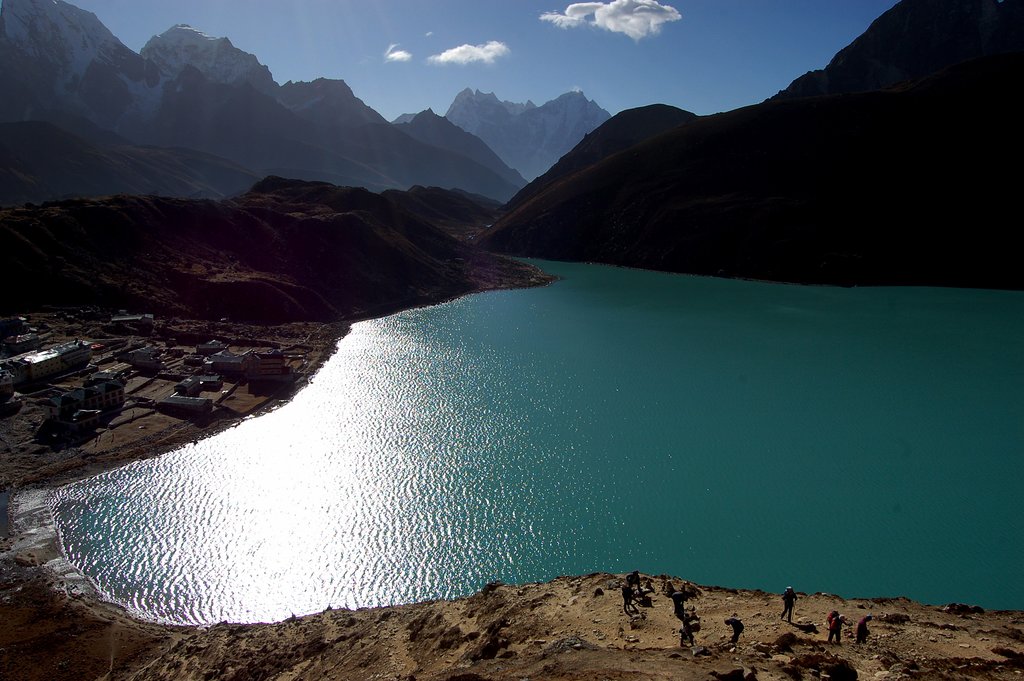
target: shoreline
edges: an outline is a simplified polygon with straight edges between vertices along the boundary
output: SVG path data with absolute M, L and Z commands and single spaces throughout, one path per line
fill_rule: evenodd
M 318 362 L 314 364 L 297 389 L 290 391 L 288 398 L 268 404 L 251 414 L 241 418 L 219 420 L 203 430 L 202 439 L 214 436 L 248 419 L 266 414 L 291 401 L 313 378 L 322 366 L 337 352 L 340 341 L 346 337 L 355 323 L 380 318 L 369 313 L 334 325 L 323 325 L 325 329 L 329 327 L 335 330 L 325 345 L 330 347 L 330 352 L 323 352 L 318 355 Z M 59 486 L 72 483 L 128 464 L 134 461 L 160 456 L 192 440 L 186 437 L 182 442 L 172 441 L 157 449 L 149 450 L 146 455 L 135 458 L 105 461 L 94 471 L 91 466 L 73 470 L 73 475 L 61 475 L 46 484 L 42 491 L 48 496 Z M 61 545 L 53 517 L 47 517 L 43 523 L 51 544 L 43 550 L 43 555 L 56 555 L 61 553 Z M 443 304 L 469 294 L 462 294 L 434 302 L 408 306 L 392 312 L 388 312 L 385 316 L 409 310 Z M 136 612 L 133 616 L 143 621 L 159 624 L 169 624 Z M 103 598 L 98 588 L 90 584 L 97 599 L 115 607 L 122 607 Z M 59 566 L 54 570 L 57 576 L 63 575 Z M 20 508 L 20 504 L 14 504 L 12 509 Z M 739 584 L 749 584 L 739 579 Z M 185 624 L 176 626 L 196 626 Z M 30 561 L 33 556 L 26 556 Z
M 534 267 L 535 272 L 529 281 L 505 282 L 490 282 L 475 289 L 427 302 L 417 301 L 365 312 L 350 318 L 317 324 L 315 341 L 311 336 L 306 340 L 314 350 L 315 360 L 306 367 L 300 384 L 296 385 L 284 399 L 272 401 L 244 417 L 219 419 L 203 427 L 200 436 L 195 438 L 196 425 L 186 421 L 180 426 L 186 433 L 170 433 L 155 447 L 128 446 L 124 456 L 115 451 L 109 458 L 98 457 L 89 463 L 53 473 L 6 489 L 7 505 L 5 516 L 8 531 L 0 536 L 0 584 L 30 580 L 42 575 L 56 598 L 76 600 L 101 613 L 125 617 L 146 625 L 194 630 L 200 627 L 159 622 L 105 598 L 101 590 L 64 556 L 57 528 L 48 502 L 55 489 L 140 461 L 161 456 L 197 439 L 208 439 L 251 418 L 257 418 L 290 403 L 336 353 L 339 345 L 355 324 L 415 309 L 448 303 L 468 295 L 512 288 L 524 288 L 548 285 L 557 279 Z
M 63 677 L 40 665 L 38 676 L 11 674 L 11 678 L 149 678 L 233 678 L 228 670 L 262 670 L 240 678 L 278 678 L 276 672 L 311 675 L 319 668 L 324 679 L 366 678 L 368 664 L 383 664 L 396 672 L 394 678 L 451 680 L 457 670 L 468 670 L 465 679 L 579 678 L 579 668 L 619 678 L 703 678 L 738 666 L 758 669 L 758 679 L 794 678 L 791 670 L 827 670 L 820 658 L 835 653 L 823 647 L 824 636 L 799 638 L 788 652 L 776 639 L 791 631 L 774 620 L 772 613 L 779 595 L 756 590 L 695 586 L 701 595 L 693 599 L 708 625 L 697 641 L 709 652 L 698 654 L 677 645 L 670 605 L 660 593 L 641 621 L 622 616 L 614 575 L 602 573 L 514 585 L 489 585 L 477 594 L 449 601 L 432 601 L 357 610 L 331 610 L 273 623 L 193 625 L 173 625 L 150 620 L 102 597 L 100 590 L 65 560 L 47 501 L 54 488 L 139 460 L 170 452 L 182 443 L 171 442 L 141 458 L 105 460 L 11 492 L 11 538 L 0 538 L 0 563 L 15 562 L 17 570 L 0 565 L 0 612 L 9 611 L 25 591 L 31 600 L 24 607 L 35 616 L 42 610 L 78 629 L 97 629 L 110 652 L 94 655 L 88 673 L 74 670 Z M 852 665 L 876 678 L 906 678 L 898 669 L 913 671 L 910 665 L 945 673 L 976 667 L 970 678 L 1018 678 L 1024 662 L 991 652 L 989 648 L 1020 651 L 1024 612 L 1012 610 L 943 613 L 941 608 L 898 598 L 849 598 L 820 593 L 802 594 L 796 612 L 812 604 L 819 610 L 835 606 L 895 615 L 880 626 L 880 636 L 894 636 L 910 621 L 922 620 L 914 642 L 880 654 L 852 655 L 855 649 L 836 651 Z M 740 610 L 754 644 L 729 648 L 721 620 Z M 35 657 L 27 656 L 24 665 L 54 660 L 64 649 L 80 654 L 80 642 L 57 643 L 52 637 L 43 637 Z M 10 669 L 21 638 L 0 630 L 0 678 Z M 348 321 L 315 368 L 323 367 L 355 322 L 380 317 L 368 315 Z M 233 418 L 204 431 L 204 439 L 245 420 Z M 255 418 L 289 402 L 301 387 L 287 399 L 254 412 Z M 966 638 L 963 617 L 980 623 L 970 630 L 977 639 Z M 651 674 L 630 675 L 641 658 Z M 122 663 L 114 650 L 136 650 Z M 999 643 L 978 648 L 981 638 Z M 65 637 L 64 630 L 56 626 L 54 636 Z M 920 647 L 936 648 L 923 656 Z M 385 316 L 423 305 L 387 312 Z M 565 618 L 576 624 L 566 630 Z M 817 612 L 809 622 L 821 622 Z

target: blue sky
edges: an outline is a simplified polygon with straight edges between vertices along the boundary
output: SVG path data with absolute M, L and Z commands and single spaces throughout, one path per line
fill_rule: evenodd
M 225 36 L 268 66 L 278 82 L 326 77 L 344 79 L 362 100 L 388 118 L 430 107 L 442 115 L 456 94 L 465 87 L 495 92 L 501 99 L 542 103 L 576 87 L 612 113 L 660 101 L 704 115 L 763 101 L 808 70 L 824 67 L 834 54 L 864 31 L 874 18 L 895 4 L 895 0 L 607 0 L 597 3 L 509 0 L 71 0 L 75 4 L 94 13 L 129 47 L 138 51 L 150 37 L 178 23 L 187 23 L 215 37 Z

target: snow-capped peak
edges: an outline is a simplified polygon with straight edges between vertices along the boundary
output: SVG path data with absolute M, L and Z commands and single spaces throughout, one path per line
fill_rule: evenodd
M 81 77 L 93 60 L 114 61 L 120 51 L 129 51 L 102 23 L 94 14 L 59 0 L 4 0 L 0 12 L 0 31 L 7 42 L 15 46 L 24 54 L 38 60 L 57 65 L 67 78 Z
M 253 55 L 235 47 L 228 38 L 216 38 L 186 24 L 179 24 L 150 39 L 140 52 L 142 56 L 153 61 L 164 75 L 172 79 L 177 77 L 186 66 L 191 66 L 203 73 L 205 77 L 214 82 L 233 84 L 248 83 L 260 91 L 271 92 L 277 87 L 268 68 Z

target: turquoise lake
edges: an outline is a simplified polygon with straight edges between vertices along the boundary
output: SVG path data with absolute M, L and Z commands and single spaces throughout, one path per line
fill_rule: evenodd
M 593 571 L 667 573 L 705 584 L 770 590 L 826 591 L 848 597 L 905 596 L 931 603 L 968 602 L 991 608 L 1024 609 L 1024 517 L 1018 505 L 1024 458 L 1024 293 L 930 288 L 821 288 L 721 280 L 586 265 L 538 262 L 563 280 L 546 288 L 486 293 L 355 325 L 334 356 L 289 405 L 178 451 L 59 489 L 50 502 L 66 554 L 107 597 L 146 618 L 183 623 L 274 621 L 331 607 L 371 606 L 466 595 L 492 580 L 519 583 Z

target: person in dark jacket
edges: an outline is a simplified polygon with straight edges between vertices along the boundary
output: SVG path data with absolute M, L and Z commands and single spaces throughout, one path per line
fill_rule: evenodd
M 634 602 L 634 593 L 632 587 L 625 583 L 621 588 L 621 592 L 623 600 L 623 609 L 625 614 L 630 615 L 639 613 L 639 609 Z
M 633 590 L 635 594 L 639 595 L 641 592 L 641 580 L 639 571 L 635 570 L 626 576 L 626 582 Z
M 676 617 L 681 620 L 685 619 L 685 593 L 678 589 L 671 594 L 671 598 L 673 602 L 673 609 Z
M 734 614 L 733 616 L 725 620 L 724 622 L 732 627 L 733 633 L 731 640 L 731 643 L 735 644 L 738 642 L 740 635 L 744 629 L 744 626 L 739 618 Z
M 695 645 L 695 639 L 693 635 L 692 627 L 690 622 L 684 615 L 681 619 L 680 634 L 680 646 L 683 647 L 688 642 L 691 646 Z
M 856 627 L 855 636 L 855 640 L 858 644 L 866 642 L 869 632 L 866 624 L 873 619 L 873 615 L 869 614 L 860 619 Z
M 792 624 L 792 616 L 793 608 L 797 595 L 791 586 L 787 586 L 782 595 L 782 597 L 784 604 L 784 609 L 779 619 L 786 619 L 788 614 L 788 622 Z

